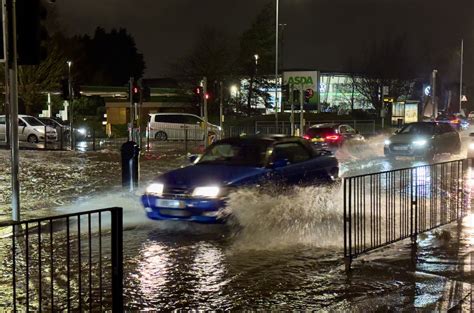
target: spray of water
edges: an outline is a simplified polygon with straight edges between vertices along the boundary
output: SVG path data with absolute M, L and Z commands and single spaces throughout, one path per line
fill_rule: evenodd
M 240 190 L 230 195 L 226 212 L 232 215 L 231 223 L 238 226 L 235 235 L 234 248 L 255 250 L 266 249 L 284 249 L 290 246 L 300 245 L 308 245 L 320 247 L 340 247 L 342 243 L 342 191 L 340 185 L 327 186 L 295 187 L 282 192 L 272 188 L 259 191 L 248 189 Z

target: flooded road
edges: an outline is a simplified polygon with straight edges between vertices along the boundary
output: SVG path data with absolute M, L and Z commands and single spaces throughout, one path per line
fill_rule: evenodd
M 283 194 L 261 194 L 251 190 L 242 190 L 231 195 L 228 208 L 236 219 L 229 225 L 199 225 L 179 222 L 151 221 L 146 218 L 138 198 L 147 183 L 159 173 L 187 163 L 182 155 L 172 155 L 144 160 L 141 165 L 141 188 L 135 194 L 123 193 L 120 187 L 119 154 L 110 150 L 96 153 L 48 152 L 22 152 L 22 196 L 25 216 L 68 213 L 115 206 L 124 207 L 124 273 L 125 305 L 127 310 L 176 309 L 222 310 L 264 309 L 290 310 L 371 311 L 430 309 L 436 307 L 444 287 L 451 281 L 435 274 L 444 275 L 446 271 L 414 266 L 409 262 L 411 250 L 406 243 L 398 244 L 387 261 L 375 258 L 366 266 L 359 266 L 349 277 L 344 270 L 342 216 L 342 186 L 294 188 Z M 380 145 L 384 144 L 382 137 L 373 139 L 368 147 L 352 147 L 338 152 L 337 156 L 341 163 L 341 173 L 345 176 L 411 166 L 419 164 L 411 160 L 388 161 L 382 156 Z M 429 247 L 440 242 L 438 237 L 430 236 L 421 241 L 422 256 L 430 261 L 434 252 Z M 8 189 L 8 162 L 3 162 L 0 182 L 3 191 Z M 438 244 L 435 252 L 453 255 L 453 246 Z M 2 191 L 0 204 L 7 218 L 8 192 Z M 470 239 L 466 239 L 461 246 L 456 247 L 457 254 L 467 254 Z M 7 159 L 7 151 L 1 151 L 1 158 Z M 441 291 L 432 290 L 432 286 L 441 286 Z M 461 158 L 447 155 L 439 159 Z

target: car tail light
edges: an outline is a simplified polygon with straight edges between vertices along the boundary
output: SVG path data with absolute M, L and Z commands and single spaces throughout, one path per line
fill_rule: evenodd
M 327 140 L 332 141 L 336 141 L 340 139 L 340 136 L 338 135 L 329 135 L 324 138 Z
M 460 122 L 460 120 L 459 119 L 455 119 L 450 121 L 452 122 L 450 123 L 459 124 Z
M 312 138 L 308 135 L 304 135 L 303 138 L 309 140 Z

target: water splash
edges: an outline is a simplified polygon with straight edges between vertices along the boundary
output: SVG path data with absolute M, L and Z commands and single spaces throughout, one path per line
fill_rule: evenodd
M 341 247 L 343 243 L 342 234 L 343 209 L 342 190 L 340 184 L 330 186 L 294 187 L 283 193 L 274 188 L 267 189 L 260 191 L 249 189 L 240 190 L 230 195 L 228 205 L 225 210 L 227 214 L 232 214 L 231 223 L 238 226 L 233 247 L 237 249 L 281 249 L 297 245 L 308 245 L 320 247 Z

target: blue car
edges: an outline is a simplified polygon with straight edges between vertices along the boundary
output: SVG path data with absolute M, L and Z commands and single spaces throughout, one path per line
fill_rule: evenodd
M 232 138 L 221 140 L 211 145 L 192 165 L 168 172 L 156 178 L 154 182 L 147 187 L 145 193 L 141 199 L 148 217 L 155 220 L 171 220 L 188 221 L 202 223 L 221 223 L 226 221 L 218 217 L 218 210 L 226 206 L 226 198 L 231 191 L 241 187 L 258 186 L 267 183 L 280 185 L 284 187 L 289 185 L 312 184 L 319 182 L 334 182 L 338 177 L 339 167 L 337 159 L 329 152 L 316 150 L 309 141 L 298 137 L 293 137 L 273 135 L 264 137 L 256 136 Z

